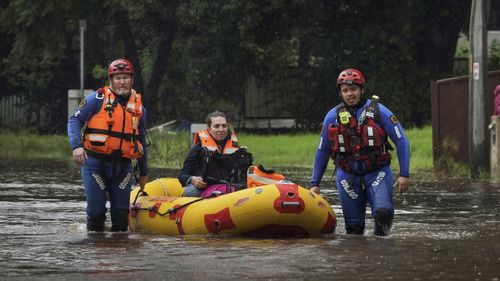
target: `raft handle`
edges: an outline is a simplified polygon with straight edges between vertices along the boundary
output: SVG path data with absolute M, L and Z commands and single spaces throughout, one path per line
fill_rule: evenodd
M 301 203 L 299 202 L 281 202 L 281 206 L 282 208 L 291 207 L 295 207 L 299 208 L 301 207 Z

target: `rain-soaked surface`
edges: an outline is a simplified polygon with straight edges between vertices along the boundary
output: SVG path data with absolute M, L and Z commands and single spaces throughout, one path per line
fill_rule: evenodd
M 500 280 L 500 184 L 487 181 L 475 182 L 467 180 L 413 180 L 410 193 L 395 196 L 396 217 L 392 235 L 386 239 L 372 236 L 373 220 L 367 220 L 367 230 L 364 236 L 345 235 L 342 215 L 334 189 L 322 189 L 323 194 L 331 202 L 338 217 L 336 234 L 306 239 L 273 239 L 209 236 L 173 237 L 158 235 L 115 233 L 88 234 L 85 229 L 85 203 L 78 171 L 73 164 L 50 161 L 37 162 L 2 160 L 0 166 L 0 238 L 2 244 L 0 258 L 0 280 L 227 280 L 238 279 L 261 280 Z M 290 178 L 303 186 L 310 171 L 283 171 Z M 176 176 L 175 171 L 151 170 L 150 178 Z

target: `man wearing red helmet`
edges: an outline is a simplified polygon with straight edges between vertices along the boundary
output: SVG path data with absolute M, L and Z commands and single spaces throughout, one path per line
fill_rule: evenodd
M 365 214 L 367 201 L 370 205 L 372 215 L 374 219 L 374 235 L 383 236 L 389 235 L 394 215 L 394 210 L 392 197 L 393 187 L 397 188 L 400 193 L 407 191 L 409 187 L 409 163 L 410 157 L 409 144 L 402 127 L 393 113 L 379 102 L 375 95 L 369 100 L 363 95 L 365 82 L 363 75 L 358 69 L 350 68 L 341 72 L 337 80 L 338 89 L 343 102 L 328 112 L 324 120 L 319 146 L 316 152 L 310 187 L 313 192 L 319 193 L 319 186 L 330 157 L 334 160 L 335 166 L 337 189 L 345 221 L 345 229 L 348 234 L 363 234 L 365 227 Z M 399 176 L 394 184 L 390 163 L 391 156 L 389 151 L 393 149 L 388 141 L 389 137 L 396 146 L 400 169 Z
M 128 225 L 128 215 L 131 186 L 135 177 L 131 161 L 137 159 L 139 174 L 138 181 L 142 190 L 148 179 L 147 171 L 146 130 L 146 112 L 142 104 L 141 95 L 133 89 L 134 67 L 127 59 L 117 59 L 108 66 L 108 74 L 110 85 L 99 89 L 85 98 L 68 121 L 68 129 L 69 141 L 73 151 L 73 157 L 76 163 L 81 166 L 81 172 L 87 203 L 87 230 L 92 231 L 103 231 L 107 210 L 106 206 L 107 196 L 109 194 L 112 231 L 127 231 Z M 84 126 L 83 141 L 80 132 Z

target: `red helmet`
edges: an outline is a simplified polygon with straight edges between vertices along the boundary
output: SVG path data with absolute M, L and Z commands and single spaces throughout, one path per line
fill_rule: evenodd
M 337 81 L 337 86 L 339 86 L 342 84 L 357 85 L 363 88 L 364 86 L 365 81 L 362 73 L 358 70 L 353 68 L 348 68 L 350 69 L 343 70 L 339 75 Z
M 116 59 L 109 65 L 108 70 L 108 76 L 111 77 L 112 75 L 119 74 L 124 74 L 122 73 L 134 75 L 135 69 L 134 71 L 134 67 L 131 63 L 131 62 L 125 59 Z

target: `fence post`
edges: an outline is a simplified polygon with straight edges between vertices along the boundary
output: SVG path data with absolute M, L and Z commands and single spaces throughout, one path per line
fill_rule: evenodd
M 500 168 L 499 164 L 500 154 L 500 142 L 497 140 L 500 135 L 500 116 L 491 116 L 491 122 L 489 126 L 490 132 L 491 149 L 490 150 L 490 174 L 491 178 L 500 179 Z

